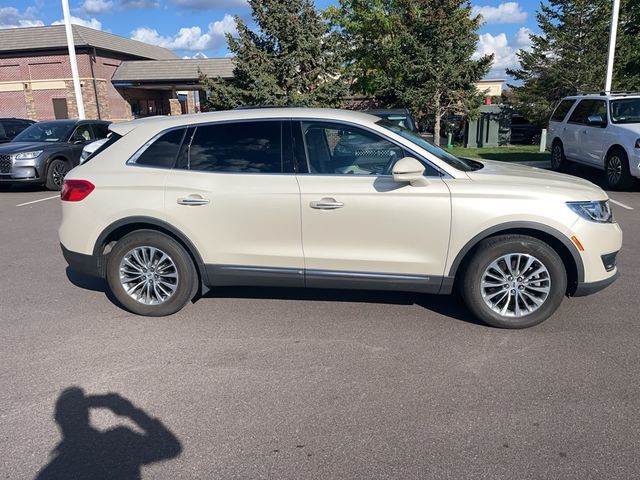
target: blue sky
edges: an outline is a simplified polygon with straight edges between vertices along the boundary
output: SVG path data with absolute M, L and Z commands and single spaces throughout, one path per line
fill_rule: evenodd
M 224 33 L 234 29 L 233 15 L 248 17 L 249 9 L 246 0 L 69 0 L 74 22 L 101 29 L 123 36 L 133 38 L 169 48 L 181 56 L 205 55 L 209 57 L 220 57 L 228 53 Z M 473 2 L 474 9 L 483 15 L 485 23 L 481 29 L 477 53 L 495 53 L 495 65 L 488 77 L 503 77 L 505 68 L 517 66 L 516 51 L 529 46 L 528 33 L 536 31 L 535 14 L 540 2 L 532 0 L 511 1 L 479 0 Z M 8 2 L 0 0 L 0 28 L 24 27 L 56 23 L 62 19 L 61 3 L 57 0 L 15 0 Z M 316 4 L 320 9 L 337 2 L 337 0 L 317 0 Z

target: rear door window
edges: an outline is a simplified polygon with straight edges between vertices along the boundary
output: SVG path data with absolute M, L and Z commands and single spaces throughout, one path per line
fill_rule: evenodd
M 594 115 L 599 115 L 606 121 L 607 117 L 606 112 L 606 103 L 604 100 L 587 99 L 581 100 L 572 113 L 567 123 L 586 125 L 588 117 Z
M 239 122 L 197 126 L 188 151 L 187 167 L 191 170 L 214 172 L 273 173 L 282 173 L 286 170 L 283 163 L 282 144 L 282 121 L 261 121 Z

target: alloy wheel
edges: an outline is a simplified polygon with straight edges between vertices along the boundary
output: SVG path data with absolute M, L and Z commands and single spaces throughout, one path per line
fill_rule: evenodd
M 53 181 L 56 187 L 62 188 L 65 176 L 69 172 L 67 167 L 63 162 L 59 162 L 53 165 L 52 176 Z
M 622 161 L 618 155 L 612 155 L 609 159 L 607 165 L 606 174 L 609 185 L 617 185 L 620 181 L 622 174 Z
M 160 249 L 149 246 L 140 246 L 131 250 L 123 256 L 119 266 L 119 274 L 120 282 L 126 293 L 135 300 L 145 305 L 158 305 L 167 301 L 177 290 L 179 278 L 176 265 L 172 258 Z
M 523 317 L 536 311 L 544 304 L 551 290 L 551 278 L 548 270 L 542 262 L 532 255 L 521 253 L 502 255 L 488 265 L 481 277 L 481 293 L 484 303 L 493 311 L 504 317 Z

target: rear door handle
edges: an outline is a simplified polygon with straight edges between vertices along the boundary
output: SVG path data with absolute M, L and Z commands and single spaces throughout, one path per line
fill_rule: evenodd
M 332 198 L 323 198 L 320 200 L 310 202 L 310 207 L 316 209 L 329 210 L 333 210 L 344 207 L 344 202 L 339 202 Z
M 177 199 L 177 203 L 180 205 L 193 206 L 206 205 L 210 203 L 210 201 L 198 195 L 191 195 L 191 196 L 179 198 Z

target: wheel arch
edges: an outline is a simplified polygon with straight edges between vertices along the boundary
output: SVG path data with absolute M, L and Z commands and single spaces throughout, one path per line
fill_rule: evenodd
M 152 217 L 140 216 L 134 216 L 121 219 L 114 222 L 105 228 L 98 237 L 94 245 L 93 256 L 98 259 L 98 264 L 101 276 L 104 277 L 106 270 L 106 259 L 110 251 L 113 244 L 128 234 L 136 231 L 145 230 L 153 230 L 164 234 L 172 238 L 180 244 L 185 250 L 192 260 L 197 272 L 200 281 L 207 283 L 206 270 L 201 255 L 197 249 L 184 233 L 174 227 L 166 222 Z
M 606 160 L 609 156 L 614 150 L 622 150 L 628 158 L 629 156 L 627 150 L 622 145 L 618 143 L 615 143 L 609 147 L 606 152 L 605 155 L 604 159 Z
M 566 236 L 557 230 L 546 225 L 533 222 L 509 222 L 492 227 L 481 232 L 468 241 L 455 257 L 448 274 L 449 278 L 457 282 L 465 270 L 466 266 L 477 250 L 479 243 L 488 238 L 508 234 L 514 234 L 527 235 L 547 243 L 562 259 L 567 275 L 567 295 L 572 296 L 575 292 L 578 284 L 584 282 L 584 265 L 578 249 Z

